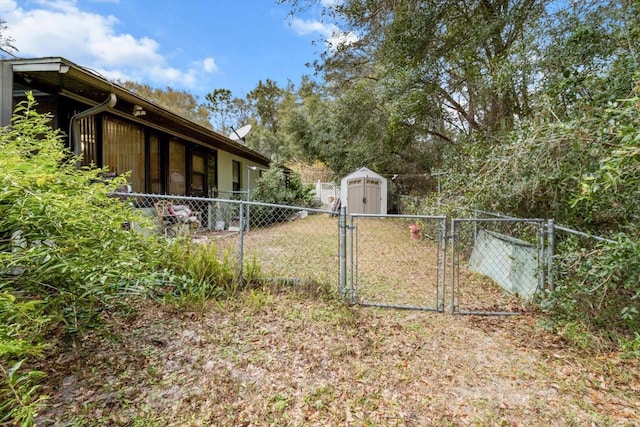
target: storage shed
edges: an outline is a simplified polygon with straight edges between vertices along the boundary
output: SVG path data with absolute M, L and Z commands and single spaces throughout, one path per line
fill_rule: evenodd
M 341 204 L 347 208 L 347 214 L 361 213 L 364 214 L 387 214 L 387 180 L 364 166 L 341 180 L 341 188 L 340 192 Z

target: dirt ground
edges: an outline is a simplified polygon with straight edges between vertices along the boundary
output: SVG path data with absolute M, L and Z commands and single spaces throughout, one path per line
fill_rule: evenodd
M 192 311 L 150 301 L 140 302 L 138 311 L 125 318 L 109 318 L 109 334 L 80 336 L 42 361 L 49 373 L 46 390 L 50 397 L 48 407 L 38 416 L 38 425 L 215 426 L 453 426 L 461 425 L 552 426 L 585 426 L 640 425 L 640 362 L 621 359 L 615 354 L 584 354 L 567 346 L 562 337 L 544 331 L 533 314 L 504 317 L 457 316 L 428 312 L 347 306 L 330 298 L 312 298 L 300 292 L 251 290 L 235 301 L 214 303 Z
M 107 319 L 107 333 L 81 335 L 51 352 L 40 368 L 48 373 L 45 390 L 50 397 L 47 408 L 39 415 L 37 425 L 194 426 L 640 426 L 640 361 L 622 359 L 616 354 L 589 354 L 571 347 L 561 336 L 540 328 L 541 315 L 531 312 L 480 278 L 461 272 L 466 301 L 483 310 L 500 309 L 522 313 L 517 316 L 463 316 L 425 311 L 350 306 L 308 286 L 337 279 L 338 231 L 335 217 L 312 216 L 246 234 L 246 259 L 258 259 L 264 277 L 297 277 L 305 280 L 287 282 L 306 289 L 272 288 L 246 291 L 232 301 L 214 301 L 191 310 L 148 300 L 131 302 L 135 308 L 131 314 Z M 432 230 L 425 228 L 422 241 L 410 240 L 406 221 L 359 221 L 353 261 L 360 298 L 390 303 L 435 307 L 441 294 L 442 265 Z M 209 244 L 237 246 L 237 236 L 209 236 Z M 448 305 L 449 293 L 441 300 Z

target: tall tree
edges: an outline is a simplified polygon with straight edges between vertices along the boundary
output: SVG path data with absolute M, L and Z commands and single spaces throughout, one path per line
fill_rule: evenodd
M 253 118 L 251 110 L 251 103 L 246 99 L 233 97 L 231 91 L 227 89 L 216 89 L 205 96 L 207 101 L 206 106 L 213 114 L 212 120 L 216 130 L 226 135 L 230 134 L 232 127 L 237 128 L 256 121 Z
M 566 119 L 597 103 L 614 101 L 627 96 L 630 90 L 629 84 L 636 78 L 640 61 L 640 4 L 636 1 L 606 1 L 584 0 L 567 5 L 545 19 L 545 35 L 539 39 L 544 42 L 541 47 L 539 73 L 541 77 L 539 93 L 558 118 Z
M 224 134 L 228 134 L 230 127 L 234 125 L 234 123 L 230 123 L 232 114 L 232 94 L 230 90 L 226 89 L 216 89 L 205 96 L 207 103 L 204 105 L 212 112 L 213 116 L 212 120 L 215 124 L 215 129 Z
M 275 81 L 268 79 L 264 82 L 260 80 L 255 88 L 247 94 L 247 98 L 252 104 L 255 109 L 261 125 L 273 133 L 277 134 L 279 123 L 279 107 L 285 96 L 285 90 L 279 87 Z
M 464 133 L 491 133 L 512 128 L 514 116 L 526 113 L 526 97 L 520 92 L 527 87 L 521 80 L 525 77 L 513 63 L 527 57 L 522 45 L 524 29 L 534 24 L 543 11 L 544 1 L 540 0 L 429 0 L 410 0 L 395 2 L 380 0 L 348 0 L 336 9 L 362 38 L 353 47 L 346 46 L 328 57 L 323 65 L 333 79 L 363 77 L 376 79 L 395 101 L 404 104 L 403 97 L 408 100 L 405 108 L 419 115 L 417 119 L 432 123 L 426 130 L 443 137 L 442 119 L 447 129 Z

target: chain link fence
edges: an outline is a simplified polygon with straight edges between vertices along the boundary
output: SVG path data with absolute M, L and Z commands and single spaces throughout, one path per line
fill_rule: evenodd
M 594 273 L 588 269 L 591 259 L 609 249 L 601 242 L 616 243 L 537 219 L 519 219 L 476 210 L 473 217 L 448 219 L 443 215 L 371 215 L 355 214 L 348 217 L 344 211 L 295 207 L 244 201 L 241 193 L 231 195 L 239 199 L 204 198 L 128 193 L 113 193 L 118 197 L 144 212 L 156 226 L 152 231 L 166 237 L 187 236 L 196 242 L 216 245 L 219 256 L 237 264 L 239 279 L 273 282 L 316 288 L 325 287 L 337 289 L 353 302 L 374 306 L 444 311 L 447 301 L 453 314 L 514 314 L 522 311 L 539 291 L 591 279 Z
M 351 240 L 352 246 L 349 251 L 351 260 L 351 275 L 350 279 L 352 300 L 364 305 L 396 308 L 444 311 L 445 267 L 445 239 L 446 217 L 415 216 L 365 215 L 353 214 L 351 218 Z
M 181 236 L 190 237 L 194 242 L 216 245 L 220 259 L 225 258 L 237 263 L 241 279 L 263 282 L 275 282 L 310 288 L 320 288 L 329 285 L 337 287 L 339 276 L 339 240 L 338 217 L 330 211 L 227 199 L 188 197 L 127 193 L 113 193 L 144 212 L 156 226 L 156 232 L 168 238 Z
M 556 317 L 572 321 L 579 319 L 584 324 L 597 327 L 606 323 L 610 332 L 619 328 L 624 329 L 623 324 L 632 325 L 633 319 L 638 312 L 637 296 L 634 289 L 638 282 L 638 273 L 637 250 L 625 244 L 624 240 L 617 241 L 585 233 L 565 227 L 551 224 L 553 240 L 549 243 L 553 267 L 549 276 L 549 289 L 555 291 L 540 300 L 542 308 Z
M 551 222 L 552 232 L 552 239 L 549 244 L 553 266 L 549 271 L 548 283 L 550 289 L 554 290 L 558 286 L 562 286 L 575 281 L 586 283 L 591 267 L 593 257 L 601 257 L 607 252 L 615 249 L 616 241 L 602 237 L 593 235 L 555 224 Z
M 489 218 L 451 219 L 451 230 L 452 244 L 450 253 L 451 265 L 451 312 L 462 314 L 514 314 L 523 310 L 523 303 L 531 301 L 537 291 L 545 286 L 546 253 L 545 248 L 545 221 L 536 219 Z

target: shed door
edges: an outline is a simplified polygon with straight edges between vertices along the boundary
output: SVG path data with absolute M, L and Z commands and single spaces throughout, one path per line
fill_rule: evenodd
M 366 177 L 350 179 L 347 183 L 348 190 L 347 197 L 347 213 L 380 214 L 380 206 L 381 184 L 379 180 Z
M 380 214 L 381 204 L 381 182 L 376 179 L 366 178 L 366 182 L 364 190 L 365 198 L 365 213 L 370 214 Z

